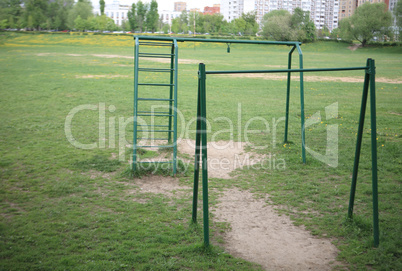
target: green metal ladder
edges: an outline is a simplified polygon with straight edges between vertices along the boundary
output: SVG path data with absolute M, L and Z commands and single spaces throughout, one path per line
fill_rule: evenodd
M 134 111 L 133 144 L 133 151 L 132 168 L 134 172 L 138 169 L 139 164 L 146 163 L 153 163 L 157 164 L 164 163 L 172 163 L 173 175 L 176 175 L 177 163 L 177 98 L 178 76 L 178 47 L 176 39 L 169 41 L 157 41 L 147 40 L 146 37 L 135 37 L 134 66 Z M 141 161 L 137 151 L 142 148 L 168 148 L 173 149 L 172 161 Z M 152 74 L 166 74 L 165 82 L 156 82 L 152 81 Z M 142 63 L 141 59 L 147 58 L 159 59 L 155 62 L 147 61 L 148 67 L 139 67 Z M 150 144 L 138 145 L 142 140 L 151 142 Z M 169 52 L 159 53 L 163 49 Z M 166 145 L 160 143 L 166 141 Z M 156 48 L 158 53 L 154 53 Z M 163 108 L 156 110 L 154 108 Z M 148 50 L 155 49 L 152 51 Z

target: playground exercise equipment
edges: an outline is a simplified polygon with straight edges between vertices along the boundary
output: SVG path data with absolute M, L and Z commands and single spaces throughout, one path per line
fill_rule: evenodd
M 172 143 L 168 146 L 174 148 L 173 161 L 173 174 L 176 174 L 177 136 L 177 116 L 175 115 L 177 107 L 177 75 L 178 53 L 177 42 L 205 42 L 224 43 L 228 45 L 227 52 L 230 52 L 230 44 L 234 43 L 280 45 L 286 45 L 292 47 L 288 54 L 288 68 L 271 70 L 241 70 L 207 71 L 204 63 L 199 63 L 198 80 L 198 91 L 196 137 L 193 197 L 192 222 L 197 223 L 197 209 L 200 166 L 202 175 L 203 215 L 204 245 L 209 247 L 209 222 L 208 189 L 207 145 L 206 80 L 207 75 L 224 74 L 255 73 L 287 73 L 287 80 L 285 130 L 284 142 L 288 142 L 288 124 L 290 91 L 291 73 L 300 73 L 301 132 L 302 150 L 302 161 L 306 163 L 305 145 L 304 112 L 304 89 L 303 72 L 319 72 L 361 70 L 365 73 L 355 155 L 348 211 L 348 217 L 352 220 L 361 147 L 368 95 L 370 95 L 371 139 L 372 167 L 373 220 L 374 246 L 378 248 L 379 242 L 378 193 L 377 158 L 376 127 L 375 73 L 375 63 L 374 59 L 367 59 L 366 66 L 356 67 L 303 69 L 303 56 L 299 42 L 283 42 L 236 40 L 204 39 L 143 36 L 135 36 L 134 117 L 133 170 L 136 170 L 137 156 L 137 149 L 144 146 L 137 146 L 137 117 L 141 115 L 138 110 L 138 87 L 142 85 L 138 83 L 138 72 L 142 71 L 139 67 L 139 44 L 151 46 L 172 46 L 170 77 L 170 94 L 169 123 L 167 133 L 173 133 L 173 143 L 170 136 L 167 140 Z M 299 56 L 299 69 L 291 69 L 292 53 L 297 49 Z M 158 54 L 153 54 L 152 57 L 162 57 Z M 173 131 L 171 124 L 171 117 L 173 117 Z M 149 101 L 160 101 L 155 99 Z

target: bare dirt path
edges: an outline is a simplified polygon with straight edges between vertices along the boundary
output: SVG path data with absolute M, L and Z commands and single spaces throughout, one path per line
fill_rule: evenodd
M 251 192 L 234 189 L 226 189 L 219 198 L 219 204 L 212 208 L 213 220 L 217 222 L 228 222 L 232 228 L 224 234 L 224 250 L 233 255 L 261 265 L 265 270 L 293 270 L 330 270 L 334 267 L 342 264 L 336 261 L 338 250 L 328 239 L 320 239 L 313 236 L 303 226 L 295 226 L 288 216 L 278 214 L 272 205 L 267 204 L 270 198 L 255 198 Z M 235 164 L 236 157 L 243 158 L 247 156 L 254 157 L 253 164 L 264 158 L 252 153 L 246 153 L 244 143 L 220 141 L 221 142 L 210 142 L 208 146 L 208 153 L 209 159 L 227 159 L 229 164 L 227 168 L 218 170 L 209 167 L 209 177 L 224 178 L 230 178 L 230 173 L 237 168 Z M 148 193 L 163 194 L 169 197 L 182 197 L 191 198 L 192 187 L 181 186 L 176 178 L 156 176 L 150 176 L 135 180 L 140 189 L 129 193 Z M 190 140 L 184 140 L 179 143 L 179 152 L 184 153 L 193 157 L 194 153 L 194 142 Z

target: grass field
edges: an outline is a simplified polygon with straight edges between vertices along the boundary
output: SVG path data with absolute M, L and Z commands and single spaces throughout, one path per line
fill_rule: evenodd
M 0 205 L 0 270 L 178 270 L 183 269 L 206 270 L 259 270 L 258 266 L 227 254 L 218 244 L 206 251 L 202 245 L 202 226 L 191 226 L 191 195 L 174 198 L 148 193 L 128 193 L 136 188 L 135 179 L 128 176 L 132 125 L 128 120 L 133 112 L 133 42 L 131 37 L 62 35 L 29 35 L 0 33 L 0 101 L 1 115 L 0 138 Z M 253 118 L 266 119 L 270 126 L 268 130 L 263 121 L 251 121 L 248 127 L 259 132 L 247 134 L 249 141 L 257 146 L 267 146 L 257 152 L 285 160 L 285 168 L 246 169 L 238 170 L 232 180 L 210 178 L 211 200 L 215 205 L 218 190 L 233 187 L 250 190 L 257 195 L 269 194 L 273 204 L 281 206 L 278 211 L 291 217 L 296 224 L 303 224 L 315 235 L 331 239 L 340 250 L 338 259 L 351 270 L 401 270 L 402 203 L 401 184 L 402 162 L 401 158 L 402 124 L 402 51 L 400 47 L 386 48 L 376 47 L 350 51 L 344 43 L 319 42 L 302 46 L 305 68 L 364 66 L 368 57 L 376 59 L 377 75 L 377 118 L 380 231 L 380 246 L 373 249 L 371 183 L 370 118 L 366 118 L 353 222 L 346 219 L 363 83 L 354 81 L 364 76 L 363 71 L 311 74 L 305 85 L 306 118 L 317 118 L 306 130 L 306 145 L 318 153 L 326 153 L 327 127 L 336 125 L 338 132 L 338 166 L 329 167 L 308 153 L 306 166 L 301 162 L 299 85 L 296 79 L 292 84 L 289 136 L 291 143 L 282 144 L 284 121 L 277 121 L 285 115 L 285 99 L 286 81 L 282 78 L 259 78 L 210 75 L 207 80 L 207 112 L 211 127 L 208 139 L 244 141 L 245 124 Z M 232 45 L 230 54 L 226 53 L 226 45 L 190 43 L 180 45 L 179 108 L 184 118 L 178 129 L 186 137 L 194 139 L 195 124 L 187 125 L 196 116 L 197 63 L 204 62 L 208 70 L 229 69 L 265 69 L 286 67 L 288 46 Z M 82 104 L 94 109 L 77 112 L 72 123 L 72 133 L 76 141 L 87 144 L 96 143 L 96 149 L 76 149 L 65 137 L 65 120 L 69 112 Z M 180 184 L 191 186 L 193 174 L 189 171 L 179 175 Z M 333 119 L 325 115 L 325 108 L 336 103 L 338 114 Z M 99 131 L 99 114 L 105 114 L 107 130 L 101 137 Z M 227 225 L 213 222 L 213 233 L 227 229 Z M 156 73 L 144 79 L 157 83 L 162 75 Z M 333 77 L 345 77 L 349 82 L 336 81 Z M 150 66 L 160 66 L 155 62 L 144 62 Z M 214 244 L 220 243 L 219 237 L 215 237 Z M 241 124 L 238 118 L 241 106 Z M 296 52 L 293 62 L 298 63 Z M 125 133 L 127 138 L 118 138 Z

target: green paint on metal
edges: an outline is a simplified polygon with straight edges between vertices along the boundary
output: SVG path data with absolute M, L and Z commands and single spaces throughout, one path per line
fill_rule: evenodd
M 205 65 L 202 63 L 199 64 L 198 96 L 197 111 L 197 121 L 196 144 L 195 154 L 194 177 L 193 199 L 192 222 L 196 224 L 197 218 L 197 211 L 198 191 L 199 181 L 200 159 L 200 152 L 201 154 L 202 179 L 203 209 L 203 222 L 204 240 L 204 244 L 207 248 L 209 245 L 209 215 L 208 192 L 208 179 L 207 156 L 207 134 L 206 111 L 206 82 Z
M 373 206 L 373 224 L 374 242 L 374 246 L 377 247 L 379 246 L 379 222 L 378 199 L 378 180 L 377 171 L 378 173 L 377 164 L 377 139 L 376 116 L 376 104 L 375 81 L 375 62 L 373 59 L 369 59 L 369 67 L 368 71 L 370 74 L 370 102 L 371 124 L 371 141 L 372 163 L 372 184 Z
M 136 39 L 137 37 L 142 40 L 146 40 L 171 41 L 175 40 L 178 42 L 186 42 L 219 43 L 226 43 L 247 44 L 255 44 L 276 45 L 285 45 L 292 46 L 301 45 L 301 42 L 287 41 L 289 42 L 279 41 L 271 41 L 249 40 L 237 40 L 215 39 L 208 39 L 190 38 L 168 37 L 146 36 L 134 36 Z
M 371 128 L 371 142 L 372 164 L 372 184 L 373 206 L 373 224 L 374 244 L 375 248 L 379 246 L 379 222 L 378 199 L 378 183 L 377 152 L 377 144 L 376 121 L 376 108 L 375 85 L 375 63 L 373 59 L 368 59 L 367 64 L 364 82 L 361 106 L 358 130 L 354 163 L 348 211 L 348 216 L 351 220 L 353 217 L 353 213 L 357 181 L 358 171 L 362 141 L 365 116 L 366 114 L 367 100 L 370 91 L 370 106 Z
M 364 83 L 362 97 L 360 115 L 358 129 L 356 147 L 352 177 L 352 181 L 351 185 L 350 196 L 348 211 L 348 217 L 352 219 L 353 213 L 354 203 L 356 187 L 358 173 L 358 169 L 360 158 L 361 147 L 363 132 L 367 101 L 368 93 L 369 82 L 370 76 L 367 70 L 365 74 Z M 367 65 L 366 70 L 369 64 L 369 60 L 367 60 Z
M 138 147 L 155 148 L 173 148 L 173 157 L 172 162 L 161 161 L 159 162 L 153 162 L 154 164 L 165 163 L 171 163 L 173 169 L 171 174 L 175 175 L 177 170 L 177 109 L 178 65 L 178 47 L 177 42 L 173 39 L 168 43 L 152 42 L 140 42 L 141 38 L 137 36 L 135 38 L 135 46 L 134 59 L 135 63 L 134 68 L 134 118 L 133 141 L 133 149 L 132 168 L 135 172 L 138 163 L 148 163 L 146 162 L 138 162 L 137 151 Z M 139 87 L 143 86 L 162 87 L 169 87 L 169 99 L 161 98 L 154 98 L 138 97 Z M 139 83 L 139 71 L 144 72 L 158 72 L 169 73 L 169 84 L 161 83 Z M 142 138 L 140 139 L 153 140 L 167 140 L 169 144 L 167 145 L 156 145 L 138 146 L 138 132 L 167 133 L 167 139 L 151 136 L 151 138 Z M 139 59 L 144 57 L 161 58 L 170 58 L 170 68 L 166 69 L 150 68 L 140 68 L 140 63 Z M 154 101 L 161 102 L 168 102 L 169 112 L 140 111 L 138 110 L 140 101 L 150 102 Z M 168 125 L 155 125 L 149 124 L 145 126 L 145 129 L 138 129 L 138 116 L 149 117 L 168 117 Z M 140 45 L 170 47 L 170 53 L 148 53 L 140 52 Z M 167 130 L 159 129 L 155 129 L 155 127 L 169 128 Z
M 290 93 L 291 73 L 291 72 L 289 71 L 287 74 L 287 91 L 286 98 L 285 123 L 285 128 L 284 143 L 287 143 L 288 141 L 288 131 L 289 115 L 289 111 Z M 296 47 L 295 46 L 289 51 L 288 56 L 288 70 L 290 70 L 291 70 L 292 56 L 293 53 Z
M 304 88 L 303 71 L 301 71 L 299 81 L 300 79 L 300 95 L 301 115 L 301 131 L 302 151 L 302 160 L 304 164 L 306 163 L 306 159 L 305 140 L 305 123 L 304 96 Z M 300 70 L 303 70 L 303 55 L 300 47 L 298 43 L 296 46 L 299 54 L 299 66 Z
M 138 73 L 139 69 L 138 65 L 139 61 L 139 39 L 137 38 L 135 39 L 134 58 L 134 64 L 135 62 L 134 69 L 134 110 L 133 123 L 134 127 L 137 127 L 138 102 Z M 136 172 L 137 151 L 136 144 L 137 146 L 137 128 L 133 129 L 133 149 L 132 166 L 132 170 Z
M 174 114 L 173 112 L 174 116 L 173 122 L 174 126 L 173 139 L 174 148 L 173 149 L 173 175 L 176 175 L 177 165 L 177 118 L 178 98 L 178 45 L 176 40 L 174 40 L 173 43 L 175 57 L 174 62 L 174 108 L 173 106 Z

